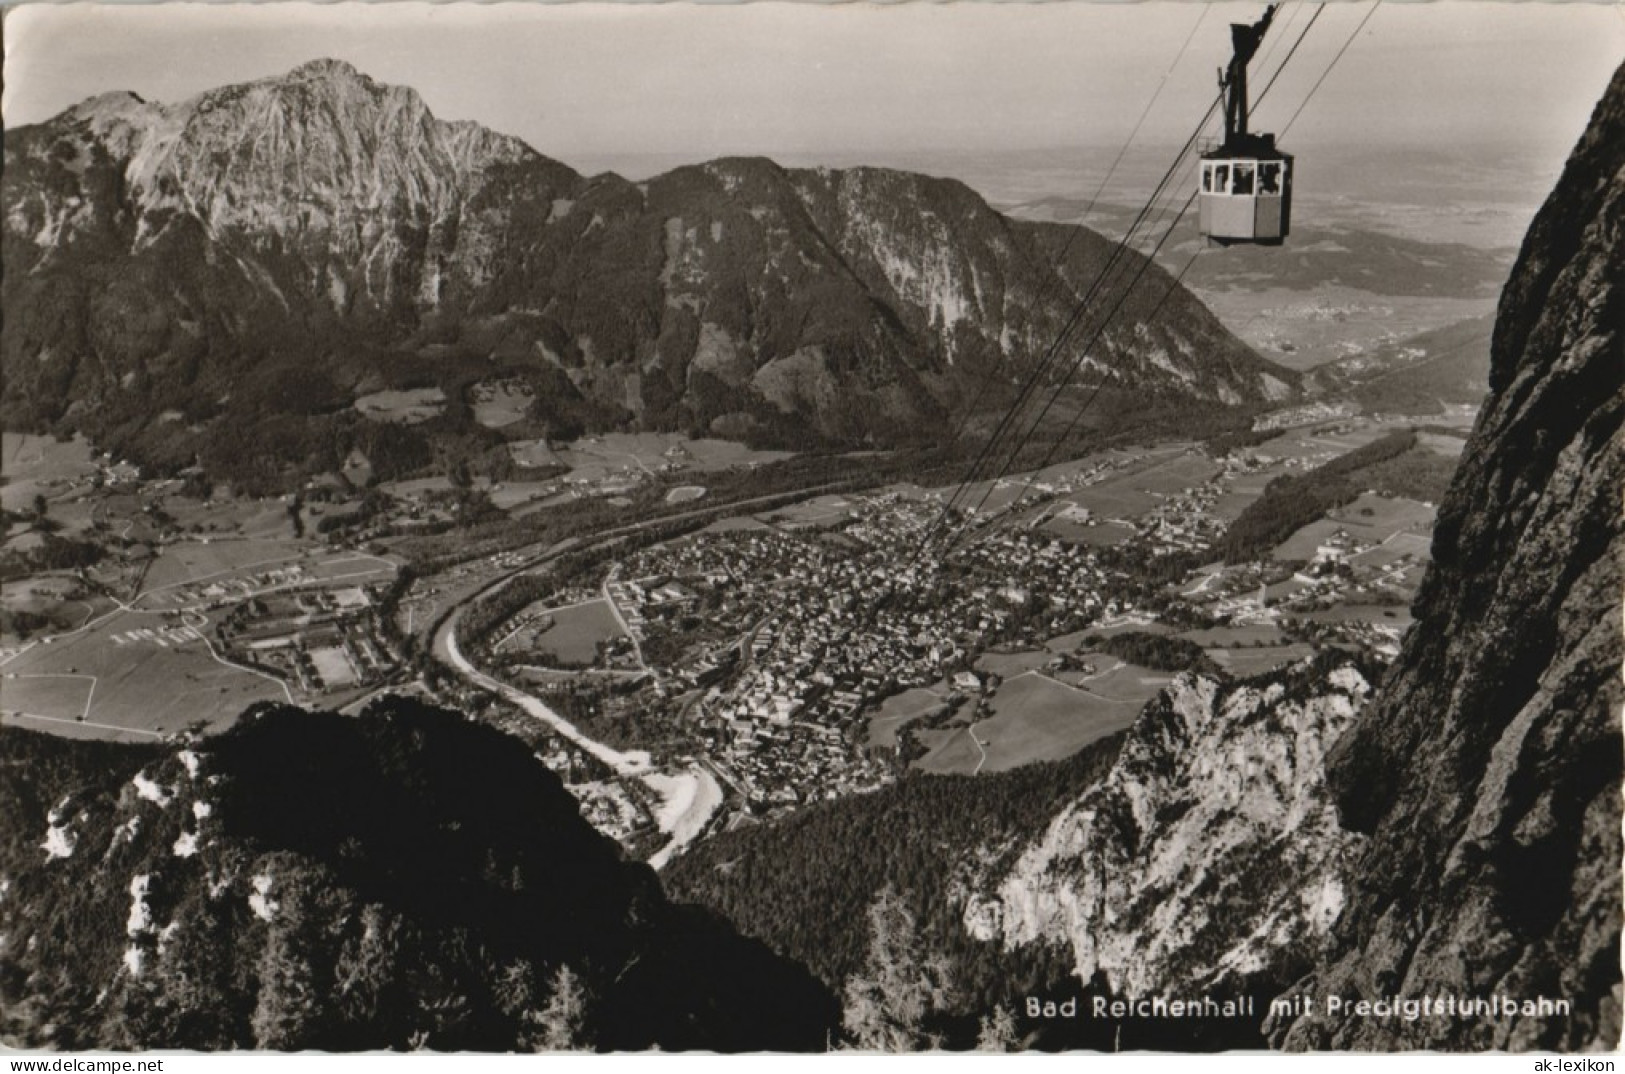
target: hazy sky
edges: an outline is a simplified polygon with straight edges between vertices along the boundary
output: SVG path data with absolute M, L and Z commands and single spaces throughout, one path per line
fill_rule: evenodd
M 38 121 L 95 92 L 126 88 L 159 102 L 179 100 L 213 86 L 280 73 L 318 55 L 343 58 L 379 80 L 414 86 L 441 118 L 473 118 L 586 171 L 642 153 L 701 160 L 727 153 L 839 158 L 920 150 L 1002 150 L 1120 143 L 1161 85 L 1140 142 L 1177 142 L 1191 129 L 1215 91 L 1214 72 L 1229 54 L 1227 22 L 1261 15 L 1258 3 L 1066 3 L 747 4 L 495 4 L 23 5 L 7 12 L 4 112 L 7 125 Z M 1305 109 L 1291 133 L 1295 148 L 1324 144 L 1502 141 L 1566 153 L 1625 51 L 1625 6 L 1587 3 L 1393 2 L 1384 3 Z M 1280 127 L 1371 6 L 1362 2 L 1329 3 L 1254 121 L 1260 130 Z M 1315 11 L 1306 3 L 1285 7 L 1253 73 L 1260 87 Z M 1192 30 L 1191 46 L 1163 82 Z

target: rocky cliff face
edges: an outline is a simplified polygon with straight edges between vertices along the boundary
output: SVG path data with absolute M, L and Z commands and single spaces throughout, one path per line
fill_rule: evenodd
M 1622 66 L 1526 239 L 1500 303 L 1492 353 L 1491 392 L 1439 516 L 1430 570 L 1416 604 L 1417 622 L 1376 702 L 1330 757 L 1330 775 L 1345 828 L 1365 834 L 1331 958 L 1294 991 L 1312 998 L 1464 996 L 1568 999 L 1574 1006 L 1571 1017 L 1371 1019 L 1315 1013 L 1275 1024 L 1272 1037 L 1284 1047 L 1612 1048 L 1621 1035 L 1621 664 L 1620 604 L 1625 547 L 1619 496 L 1625 481 L 1625 73 Z
M 1344 904 L 1347 867 L 1359 851 L 1360 838 L 1340 829 L 1325 780 L 1324 751 L 1348 727 L 1371 689 L 1367 672 L 1340 655 L 1239 685 L 1204 676 L 1181 678 L 1142 711 L 1107 778 L 1063 810 L 1006 871 L 970 886 L 989 893 L 968 899 L 964 925 L 974 937 L 1016 947 L 1040 942 L 1070 946 L 1080 980 L 1135 999 L 1251 989 L 1259 980 L 1288 981 L 1310 964 Z
M 530 147 L 473 125 L 438 122 L 414 90 L 380 85 L 342 62 L 323 60 L 302 65 L 283 77 L 217 89 L 168 108 L 126 93 L 108 93 L 73 107 L 48 125 L 52 140 L 21 133 L 17 164 L 51 164 L 70 175 L 81 174 L 102 156 L 119 173 L 116 206 L 133 220 L 132 253 L 151 246 L 179 216 L 198 220 L 213 241 L 263 253 L 280 244 L 306 257 L 312 289 L 345 304 L 354 292 L 387 306 L 396 286 L 425 282 L 402 274 L 446 255 L 459 213 L 492 166 L 545 163 Z M 63 256 L 104 200 L 94 191 L 74 195 L 25 181 L 11 184 L 7 207 L 8 230 L 35 243 L 44 262 Z M 566 168 L 553 166 L 559 178 L 575 178 Z
M 806 973 L 704 912 L 667 903 L 651 870 L 622 860 L 616 845 L 592 830 L 560 783 L 517 741 L 448 713 L 393 699 L 356 718 L 283 709 L 250 714 L 229 733 L 191 746 L 113 746 L 0 727 L 0 1040 L 23 1047 L 335 1050 L 402 1048 L 520 1050 L 563 1045 L 620 1049 L 805 1050 L 822 1048 L 838 1017 L 833 997 Z M 555 1004 L 561 966 L 573 973 L 583 1008 L 565 1038 Z
M 6 379 L 0 409 L 8 423 L 130 432 L 145 405 L 185 416 L 161 435 L 173 442 L 224 414 L 250 422 L 270 407 L 328 422 L 359 390 L 436 379 L 461 392 L 449 366 L 525 376 L 554 398 L 542 407 L 587 416 L 592 424 L 731 432 L 796 429 L 831 440 L 893 440 L 926 430 L 992 376 L 984 402 L 995 407 L 1019 373 L 1039 358 L 1112 246 L 1091 232 L 1007 220 L 960 183 L 880 170 L 788 171 L 764 160 L 722 160 L 633 184 L 610 174 L 589 179 L 515 141 L 472 124 L 438 121 L 412 89 L 380 85 L 343 63 L 316 60 L 280 77 L 218 89 L 167 107 L 121 93 L 94 98 L 41 125 L 7 131 L 3 194 L 6 322 L 0 341 Z M 1298 377 L 1255 357 L 1166 274 L 1152 266 L 1092 355 L 1089 375 L 1142 397 L 1247 403 L 1291 396 Z M 242 378 L 281 368 L 320 375 L 310 398 L 262 398 Z
M 1431 565 L 1401 655 L 1367 703 L 1351 669 L 1301 669 L 1288 687 L 1184 680 L 1145 710 L 1107 780 L 1065 808 L 1008 872 L 973 883 L 964 922 L 971 933 L 1017 945 L 1053 940 L 1070 946 L 1081 978 L 1134 998 L 1214 985 L 1273 986 L 1290 1005 L 1264 1026 L 1271 1042 L 1283 1048 L 1587 1049 L 1616 1047 L 1621 1035 L 1621 705 L 1621 600 L 1625 537 L 1619 499 L 1625 476 L 1625 70 L 1621 69 L 1527 238 L 1500 305 L 1493 347 L 1490 394 L 1438 517 Z M 1487 1014 L 1357 1011 L 1356 1002 L 1394 1000 L 1515 1003 L 1515 1011 Z M 1540 999 L 1568 1002 L 1568 1012 L 1538 1006 Z

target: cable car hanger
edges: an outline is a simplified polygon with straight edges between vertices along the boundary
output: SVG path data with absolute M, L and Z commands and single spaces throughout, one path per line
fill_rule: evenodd
M 1231 25 L 1233 55 L 1227 68 L 1219 70 L 1218 82 L 1224 102 L 1225 139 L 1218 148 L 1202 155 L 1198 195 L 1200 233 L 1206 240 L 1222 245 L 1239 244 L 1280 245 L 1290 231 L 1291 198 L 1294 158 L 1276 147 L 1274 134 L 1250 132 L 1247 69 L 1269 29 L 1279 5 L 1271 4 L 1256 24 L 1236 23 Z

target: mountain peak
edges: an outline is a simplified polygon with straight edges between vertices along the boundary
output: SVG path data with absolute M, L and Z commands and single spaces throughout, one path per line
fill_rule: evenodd
M 120 90 L 107 92 L 88 98 L 69 108 L 64 114 L 65 118 L 77 122 L 88 121 L 94 124 L 146 115 L 157 110 L 157 106 L 151 104 L 133 92 Z
M 1003 403 L 971 396 L 965 373 L 1003 365 L 1019 376 L 1061 328 L 1079 284 L 1102 268 L 1114 247 L 1100 238 L 1003 218 L 963 184 L 880 169 L 822 173 L 788 170 L 762 157 L 729 158 L 632 183 L 591 183 L 520 141 L 466 120 L 440 120 L 415 89 L 377 80 L 331 57 L 122 118 L 44 126 L 25 141 L 7 138 L 8 241 L 8 287 L 40 264 L 61 262 L 59 281 L 77 311 L 91 294 L 72 273 L 105 269 L 73 248 L 89 239 L 151 269 L 141 284 L 178 324 L 218 306 L 234 326 L 245 302 L 267 319 L 267 332 L 231 327 L 229 334 L 282 336 L 292 315 L 300 341 L 286 352 L 292 363 L 340 327 L 374 339 L 380 353 L 411 347 L 424 318 L 446 314 L 503 317 L 515 356 L 571 352 L 560 360 L 612 371 L 559 394 L 559 406 L 594 407 L 594 422 L 755 434 L 787 444 L 928 438 L 946 408 Z M 1263 401 L 1291 391 L 1292 373 L 1264 365 L 1186 294 L 1162 311 L 1154 297 L 1125 302 L 1097 360 L 1120 390 L 1214 401 Z M 34 356 L 5 371 L 9 406 L 21 377 L 35 378 L 60 415 L 70 385 Z M 80 180 L 55 144 L 66 141 L 110 170 L 88 208 Z M 184 299 L 170 288 L 167 247 L 190 233 L 203 248 L 179 259 L 197 270 Z M 232 380 L 235 347 L 218 347 L 206 376 Z M 631 394 L 610 385 L 643 364 L 652 367 Z M 143 360 L 183 339 L 166 331 L 144 344 Z M 56 307 L 35 296 L 19 300 L 43 313 Z
M 347 61 L 334 58 L 316 58 L 294 68 L 284 77 L 288 81 L 312 81 L 320 79 L 338 79 L 356 81 L 365 81 L 369 78 Z

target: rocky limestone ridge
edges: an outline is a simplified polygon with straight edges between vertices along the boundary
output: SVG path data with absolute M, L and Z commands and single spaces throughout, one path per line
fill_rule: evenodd
M 1344 903 L 1344 867 L 1358 849 L 1359 838 L 1340 830 L 1324 778 L 1323 752 L 1351 722 L 1371 688 L 1367 673 L 1346 655 L 1332 654 L 1280 673 L 1235 684 L 1210 675 L 1183 676 L 1146 706 L 1136 721 L 1110 774 L 1063 810 L 1002 876 L 981 878 L 964 908 L 965 927 L 978 940 L 1002 939 L 1007 948 L 1046 941 L 1070 947 L 1079 979 L 1132 998 L 1194 994 L 1197 989 L 1247 989 L 1259 980 L 1288 980 L 1308 965 Z
M 1625 544 L 1620 503 L 1625 474 L 1625 69 L 1622 65 L 1530 231 L 1500 302 L 1492 347 L 1491 390 L 1439 515 L 1429 569 L 1402 652 L 1370 710 L 1332 752 L 1329 773 L 1345 828 L 1365 835 L 1346 875 L 1348 898 L 1328 959 L 1292 991 L 1318 1004 L 1311 1013 L 1269 1026 L 1273 1042 L 1287 1048 L 1612 1049 L 1621 1038 L 1621 665 L 1621 601 Z M 1330 1015 L 1325 998 L 1452 997 L 1568 1000 L 1570 1017 L 1380 1019 Z
M 148 454 L 209 460 L 209 422 L 229 414 L 240 431 L 270 405 L 339 425 L 347 395 L 439 376 L 460 392 L 460 367 L 529 378 L 549 419 L 571 417 L 593 426 L 810 436 L 845 443 L 929 435 L 956 406 L 998 407 L 1058 333 L 1114 247 L 1092 231 L 1006 219 L 962 183 L 879 169 L 788 170 L 761 159 L 726 159 L 632 183 L 611 174 L 588 178 L 476 123 L 438 121 L 414 90 L 381 85 L 342 63 L 318 60 L 279 77 L 219 88 L 170 106 L 107 93 L 40 124 L 7 131 L 3 182 L 6 323 L 0 333 L 0 415 L 9 425 L 111 431 Z M 1151 265 L 1084 362 L 1083 382 L 1104 381 L 1144 405 L 1261 404 L 1295 395 L 1299 376 L 1256 357 L 1165 272 Z M 309 373 L 319 363 L 312 403 L 281 393 L 267 404 L 242 385 L 244 372 Z M 1095 307 L 1112 310 L 1142 259 L 1132 253 Z M 143 411 L 179 410 L 188 420 L 154 431 Z M 324 426 L 320 438 L 359 440 Z
M 217 229 L 292 233 L 311 222 L 299 212 L 364 213 L 388 209 L 412 217 L 431 217 L 452 210 L 487 167 L 542 158 L 522 142 L 471 123 L 437 121 L 415 90 L 377 83 L 342 61 L 317 59 L 282 76 L 211 90 L 170 107 L 148 103 L 133 94 L 108 93 L 70 109 L 61 119 L 68 125 L 81 124 L 128 160 L 125 171 L 129 199 L 144 213 L 169 208 L 190 211 Z
M 309 263 L 312 286 L 342 307 L 353 290 L 386 305 L 397 287 L 433 301 L 433 287 L 397 272 L 399 262 L 431 264 L 449 254 L 462 204 L 492 166 L 530 164 L 568 173 L 519 141 L 473 124 L 436 121 L 419 95 L 409 88 L 381 85 L 341 61 L 317 59 L 282 76 L 211 90 L 172 106 L 149 103 L 129 93 L 107 93 L 69 109 L 52 125 L 82 138 L 49 143 L 57 162 L 82 173 L 101 152 L 119 169 L 120 204 L 136 223 L 131 246 L 135 252 L 156 242 L 178 215 L 197 219 L 216 242 L 234 239 L 262 253 L 296 251 Z M 65 208 L 47 195 L 8 206 L 8 222 L 41 243 L 47 259 L 93 208 L 88 199 L 67 198 Z

